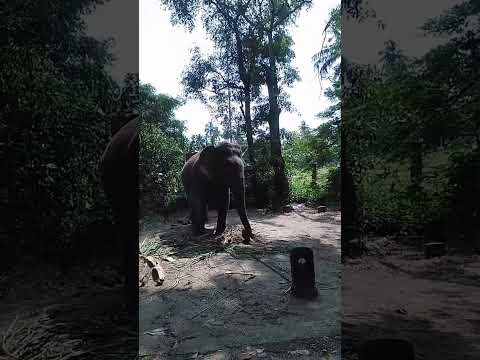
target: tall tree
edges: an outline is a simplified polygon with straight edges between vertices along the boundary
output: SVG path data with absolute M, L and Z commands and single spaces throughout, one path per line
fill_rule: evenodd
M 289 86 L 299 78 L 297 72 L 290 64 L 295 55 L 291 49 L 293 42 L 287 31 L 288 26 L 295 22 L 301 10 L 311 6 L 312 0 L 271 0 L 269 1 L 253 1 L 248 12 L 242 15 L 250 26 L 254 29 L 257 36 L 262 42 L 262 60 L 261 65 L 268 92 L 268 120 L 270 132 L 271 158 L 271 163 L 274 170 L 274 188 L 276 195 L 274 207 L 278 207 L 288 201 L 289 195 L 289 186 L 285 169 L 285 164 L 282 154 L 279 120 L 282 109 L 282 86 Z

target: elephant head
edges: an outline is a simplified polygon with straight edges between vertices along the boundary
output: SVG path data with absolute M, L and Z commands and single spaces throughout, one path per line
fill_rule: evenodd
M 238 185 L 238 181 L 244 179 L 244 163 L 241 157 L 240 147 L 236 144 L 222 143 L 216 146 L 207 146 L 199 153 L 198 168 L 202 175 L 203 175 L 211 181 L 217 184 L 225 184 L 232 188 L 234 192 L 233 186 Z

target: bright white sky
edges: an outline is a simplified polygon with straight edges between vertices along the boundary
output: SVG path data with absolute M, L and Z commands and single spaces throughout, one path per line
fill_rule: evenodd
M 197 45 L 205 52 L 212 47 L 199 21 L 194 31 L 190 33 L 180 26 L 171 26 L 169 12 L 162 8 L 158 0 L 140 0 L 139 19 L 139 62 L 140 80 L 153 85 L 159 92 L 175 97 L 181 96 L 182 90 L 180 83 L 181 72 L 190 61 L 190 50 Z M 292 28 L 291 33 L 295 43 L 294 48 L 296 56 L 294 64 L 299 70 L 301 78 L 289 92 L 291 96 L 291 101 L 300 114 L 292 113 L 282 113 L 280 119 L 280 126 L 292 130 L 297 129 L 303 119 L 309 126 L 318 126 L 322 120 L 315 117 L 317 113 L 327 107 L 329 103 L 322 93 L 318 77 L 315 73 L 311 59 L 314 54 L 319 51 L 323 37 L 322 32 L 327 20 L 329 10 L 335 7 L 341 0 L 316 0 L 312 8 L 302 13 L 297 21 L 297 26 Z M 206 106 L 199 101 L 190 100 L 176 112 L 177 118 L 186 122 L 188 135 L 203 133 L 205 125 L 212 117 Z M 329 84 L 323 83 L 323 89 Z
M 141 81 L 150 83 L 160 92 L 176 97 L 181 96 L 180 76 L 183 69 L 189 63 L 191 47 L 198 46 L 207 51 L 211 46 L 204 31 L 201 27 L 189 33 L 181 27 L 175 27 L 170 24 L 168 11 L 162 9 L 159 0 L 139 0 L 139 34 L 131 31 L 133 11 L 130 3 L 123 1 L 110 1 L 98 7 L 92 15 L 87 16 L 87 32 L 98 38 L 113 37 L 116 41 L 113 52 L 119 60 L 113 64 L 112 75 L 116 80 L 121 81 L 125 72 L 135 72 L 139 68 Z M 362 63 L 378 63 L 379 56 L 378 51 L 384 48 L 384 41 L 392 39 L 410 56 L 421 56 L 430 48 L 444 40 L 424 36 L 422 31 L 417 28 L 427 19 L 440 13 L 461 0 L 436 0 L 435 8 L 426 3 L 422 6 L 415 0 L 369 0 L 379 16 L 387 25 L 386 31 L 379 31 L 373 20 L 360 23 L 344 22 L 342 30 L 345 34 L 342 46 L 343 55 L 351 61 Z M 296 57 L 294 64 L 300 71 L 301 80 L 289 91 L 292 102 L 300 114 L 281 113 L 280 126 L 289 129 L 296 129 L 303 119 L 311 126 L 317 126 L 321 120 L 314 116 L 329 104 L 321 92 L 319 81 L 314 71 L 311 58 L 321 47 L 322 31 L 327 20 L 329 10 L 336 6 L 341 0 L 315 0 L 313 6 L 308 12 L 304 11 L 291 31 Z M 176 117 L 186 122 L 189 135 L 203 132 L 205 125 L 211 117 L 206 107 L 198 101 L 190 101 L 177 111 Z M 136 44 L 139 35 L 139 60 L 131 50 Z M 124 26 L 127 21 L 131 26 Z M 329 84 L 323 84 L 324 89 Z

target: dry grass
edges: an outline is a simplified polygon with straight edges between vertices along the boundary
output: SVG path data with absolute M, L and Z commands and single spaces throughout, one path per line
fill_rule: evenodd
M 61 329 L 62 323 L 55 323 L 45 312 L 41 315 L 32 319 L 22 319 L 16 318 L 2 335 L 0 359 L 10 360 L 19 359 L 31 359 L 29 360 L 42 359 L 63 360 L 70 359 L 79 359 L 88 352 L 82 349 L 82 340 L 69 338 L 67 334 L 62 334 Z

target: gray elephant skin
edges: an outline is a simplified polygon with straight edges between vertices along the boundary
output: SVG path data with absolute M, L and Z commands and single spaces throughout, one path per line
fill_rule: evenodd
M 190 156 L 183 167 L 181 175 L 184 188 L 187 196 L 192 224 L 192 232 L 195 237 L 205 233 L 205 225 L 207 218 L 208 204 L 214 202 L 218 211 L 217 225 L 215 232 L 216 236 L 223 234 L 226 228 L 226 219 L 230 201 L 230 190 L 238 202 L 237 210 L 244 228 L 243 235 L 246 243 L 253 237 L 251 227 L 246 213 L 244 163 L 242 159 L 240 145 L 224 142 L 214 146 L 207 146 L 202 150 Z
M 138 118 L 132 119 L 133 115 L 125 116 L 126 123 L 113 135 L 102 156 L 98 166 L 100 178 L 106 195 L 112 207 L 117 238 L 123 254 L 124 261 L 123 268 L 125 279 L 125 287 L 129 302 L 133 305 L 138 302 L 138 216 L 138 170 L 139 148 L 139 123 Z

